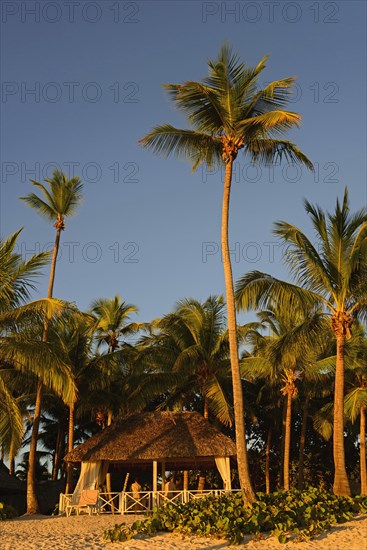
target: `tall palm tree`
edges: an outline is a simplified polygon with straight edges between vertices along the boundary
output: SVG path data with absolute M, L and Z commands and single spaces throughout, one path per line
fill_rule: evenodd
M 234 402 L 237 457 L 240 484 L 244 498 L 248 503 L 255 499 L 249 474 L 245 435 L 243 398 L 239 363 L 233 282 L 228 240 L 229 203 L 232 178 L 233 164 L 241 148 L 254 161 L 272 162 L 283 157 L 294 162 L 300 162 L 311 168 L 312 164 L 307 158 L 292 142 L 279 138 L 284 132 L 300 124 L 301 116 L 283 109 L 295 78 L 287 78 L 275 81 L 261 89 L 257 89 L 258 77 L 265 67 L 266 58 L 262 59 L 255 68 L 246 67 L 232 51 L 228 45 L 224 43 L 215 61 L 208 61 L 209 75 L 201 82 L 188 81 L 182 84 L 165 84 L 169 96 L 186 116 L 193 130 L 178 129 L 168 124 L 157 126 L 139 141 L 142 145 L 166 156 L 171 154 L 189 160 L 195 169 L 205 163 L 209 169 L 224 165 L 225 169 L 222 215 L 221 241 L 225 283 Z
M 318 206 L 314 206 L 305 199 L 304 204 L 314 228 L 317 245 L 313 245 L 307 236 L 297 227 L 284 221 L 276 222 L 274 232 L 287 246 L 285 258 L 296 284 L 281 281 L 269 275 L 255 271 L 244 276 L 237 283 L 236 296 L 239 309 L 264 307 L 270 302 L 279 301 L 291 308 L 296 299 L 310 304 L 315 303 L 321 304 L 329 318 L 336 343 L 336 366 L 334 392 L 333 447 L 335 472 L 333 488 L 335 495 L 350 495 L 350 488 L 345 466 L 344 437 L 344 372 L 346 339 L 351 336 L 351 327 L 355 318 L 366 315 L 367 276 L 367 208 L 362 208 L 354 214 L 350 213 L 347 188 L 342 203 L 337 199 L 335 211 L 327 214 Z
M 355 334 L 349 343 L 351 344 L 346 347 L 346 352 L 349 359 L 346 372 L 346 393 L 344 403 L 345 416 L 354 423 L 359 415 L 360 462 L 361 494 L 367 495 L 367 478 L 366 455 L 366 421 L 367 399 L 367 373 L 366 369 L 367 355 L 367 341 L 364 328 L 360 325 L 355 329 Z
M 52 179 L 45 179 L 45 182 L 49 185 L 49 189 L 41 183 L 31 180 L 31 183 L 36 187 L 41 190 L 42 198 L 33 193 L 21 198 L 28 205 L 35 209 L 38 213 L 48 220 L 54 222 L 56 234 L 51 264 L 47 298 L 52 298 L 55 275 L 56 265 L 59 248 L 61 233 L 65 228 L 65 218 L 74 214 L 81 201 L 82 196 L 81 193 L 83 185 L 78 176 L 68 180 L 65 174 L 58 170 L 54 170 Z M 39 512 L 39 506 L 37 501 L 35 483 L 35 463 L 39 426 L 41 413 L 42 393 L 42 383 L 39 382 L 37 389 L 32 432 L 29 455 L 29 468 L 27 480 L 27 514 L 34 514 Z M 47 341 L 47 320 L 44 328 L 43 341 Z
M 43 180 L 49 185 L 49 189 L 42 184 L 33 180 L 30 180 L 32 184 L 42 191 L 41 198 L 33 192 L 20 199 L 25 201 L 27 205 L 33 208 L 43 217 L 47 220 L 53 222 L 56 230 L 56 234 L 52 258 L 48 290 L 48 298 L 52 298 L 55 275 L 56 265 L 59 249 L 61 233 L 65 228 L 65 218 L 70 217 L 75 214 L 77 208 L 80 204 L 82 199 L 82 191 L 83 185 L 79 177 L 74 177 L 68 180 L 65 174 L 58 170 L 54 170 L 52 179 Z

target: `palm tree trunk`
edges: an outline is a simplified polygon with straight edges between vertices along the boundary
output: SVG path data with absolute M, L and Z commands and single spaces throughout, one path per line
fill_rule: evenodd
M 9 474 L 10 476 L 14 476 L 15 474 L 15 458 L 13 454 L 12 453 L 9 457 Z
M 208 400 L 205 397 L 204 399 L 204 410 L 203 414 L 204 418 L 208 420 L 209 416 Z
M 336 337 L 337 350 L 336 363 L 335 384 L 334 397 L 334 414 L 333 437 L 333 450 L 335 471 L 333 488 L 334 494 L 339 496 L 343 495 L 350 496 L 351 492 L 345 466 L 344 433 L 344 367 L 345 345 L 345 335 L 342 330 L 336 330 Z
M 113 498 L 112 497 L 111 473 L 107 473 L 106 476 L 106 487 L 109 499 Z M 107 426 L 110 426 L 112 422 L 112 413 L 109 409 L 107 415 Z M 113 502 L 110 503 L 110 508 L 113 515 L 114 515 L 114 511 L 115 511 Z
M 32 433 L 31 437 L 29 455 L 29 463 L 27 477 L 27 514 L 35 514 L 39 513 L 39 506 L 36 491 L 36 480 L 35 476 L 36 468 L 36 457 L 38 433 L 40 421 L 41 413 L 42 383 L 40 381 L 37 386 L 36 399 L 33 421 Z
M 206 479 L 205 475 L 201 472 L 200 471 L 198 482 L 198 491 L 202 492 L 204 490 L 205 484 L 205 479 Z M 206 420 L 208 420 L 209 416 L 209 413 L 208 402 L 207 398 L 204 398 L 204 410 L 203 415 Z
M 189 486 L 189 471 L 187 470 L 185 470 L 183 474 L 183 488 L 184 490 L 188 490 Z
M 62 447 L 62 440 L 64 436 L 64 427 L 63 422 L 60 422 L 58 428 L 55 448 L 55 452 L 53 462 L 52 475 L 51 480 L 56 480 L 57 479 L 60 462 L 62 451 L 61 453 Z
M 283 403 L 282 420 L 281 446 L 281 447 L 280 451 L 281 455 L 279 474 L 279 487 L 283 487 L 284 483 L 284 464 L 285 442 L 286 421 L 287 405 L 287 399 L 284 399 Z
M 360 466 L 361 488 L 361 494 L 367 495 L 367 484 L 366 461 L 366 408 L 362 406 L 360 413 Z
M 29 464 L 27 476 L 27 514 L 34 514 L 39 513 L 39 507 L 37 499 L 35 479 L 36 457 L 38 435 L 41 412 L 42 388 L 42 383 L 39 381 L 37 388 L 35 409 L 33 423 L 30 447 L 29 456 Z M 52 298 L 53 287 L 54 283 L 56 263 L 59 247 L 61 229 L 57 229 L 51 266 L 48 291 L 48 298 Z M 43 342 L 47 342 L 48 320 L 46 320 L 44 324 L 44 330 L 42 340 Z
M 196 489 L 200 492 L 203 492 L 205 485 L 205 475 L 201 472 L 200 471 L 198 482 L 198 489 Z
M 61 230 L 59 227 L 56 232 L 56 236 L 54 245 L 53 254 L 50 271 L 50 274 L 48 290 L 48 298 L 52 298 L 53 294 L 53 288 L 54 284 L 55 276 L 56 265 L 59 248 Z
M 298 489 L 302 490 L 304 486 L 304 463 L 305 445 L 307 425 L 309 405 L 310 398 L 308 393 L 306 396 L 303 409 L 302 422 L 300 441 L 299 452 L 299 461 L 298 484 Z
M 271 431 L 272 433 L 271 427 L 269 427 L 267 437 L 265 455 L 266 453 L 265 470 L 265 476 L 266 490 L 266 494 L 270 494 L 270 460 L 271 438 Z
M 291 433 L 291 427 L 292 405 L 292 395 L 291 391 L 288 391 L 286 401 L 287 404 L 286 409 L 285 434 L 284 441 L 284 467 L 283 472 L 284 486 L 284 490 L 289 491 L 289 473 L 290 455 Z
M 75 408 L 75 404 L 73 403 L 69 405 L 69 417 L 68 436 L 68 440 L 67 449 L 69 453 L 73 450 L 74 440 L 74 428 Z M 67 494 L 71 493 L 73 478 L 73 465 L 69 462 L 67 465 L 67 480 L 65 492 Z
M 253 490 L 249 473 L 246 444 L 244 411 L 242 387 L 242 383 L 239 364 L 238 351 L 236 317 L 233 280 L 228 241 L 228 228 L 230 195 L 232 176 L 233 160 L 230 156 L 225 166 L 225 175 L 222 208 L 222 218 L 221 241 L 225 283 L 228 323 L 229 342 L 232 377 L 234 409 L 237 459 L 239 479 L 244 501 L 249 503 L 254 502 L 256 498 Z

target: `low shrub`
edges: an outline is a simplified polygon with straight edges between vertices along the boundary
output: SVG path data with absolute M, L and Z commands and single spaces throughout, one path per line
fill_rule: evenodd
M 18 516 L 18 514 L 16 510 L 10 505 L 0 502 L 0 521 L 3 520 L 13 519 Z
M 280 491 L 269 495 L 257 493 L 258 500 L 251 506 L 244 507 L 240 493 L 216 497 L 212 495 L 191 502 L 187 504 L 171 505 L 153 509 L 151 516 L 144 520 L 139 520 L 128 526 L 124 523 L 117 525 L 112 529 L 105 531 L 104 538 L 113 542 L 130 540 L 136 533 L 153 534 L 160 531 L 176 532 L 185 535 L 194 535 L 227 539 L 233 544 L 240 544 L 246 534 L 259 538 L 264 531 L 278 537 L 279 542 L 285 543 L 292 537 L 299 541 L 311 538 L 329 529 L 333 524 L 346 522 L 359 514 L 367 513 L 367 496 L 347 497 L 338 497 L 315 488 L 310 488 L 306 491 L 293 490 L 288 492 Z

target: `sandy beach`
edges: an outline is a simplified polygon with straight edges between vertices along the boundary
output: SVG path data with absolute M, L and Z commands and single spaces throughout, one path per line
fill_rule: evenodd
M 5 550 L 77 550 L 88 549 L 97 550 L 101 549 L 118 550 L 124 549 L 139 550 L 147 549 L 152 550 L 162 549 L 167 550 L 214 550 L 244 548 L 251 550 L 279 549 L 308 550 L 306 549 L 323 550 L 329 549 L 338 550 L 367 550 L 367 516 L 365 515 L 347 523 L 335 526 L 331 531 L 308 542 L 280 544 L 275 537 L 264 537 L 263 540 L 255 541 L 248 537 L 241 546 L 231 546 L 224 540 L 191 537 L 183 538 L 181 536 L 168 533 L 160 533 L 152 537 L 140 536 L 127 542 L 111 543 L 102 539 L 103 531 L 121 522 L 132 523 L 138 516 L 121 519 L 121 516 L 92 516 L 82 515 L 69 517 L 30 516 L 18 518 L 14 520 L 0 522 L 0 549 Z

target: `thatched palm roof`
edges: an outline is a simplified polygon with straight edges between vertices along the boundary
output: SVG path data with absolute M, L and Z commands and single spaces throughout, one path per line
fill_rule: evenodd
M 105 460 L 113 462 L 130 462 L 153 461 L 180 462 L 186 460 L 200 461 L 219 456 L 236 456 L 235 445 L 232 441 L 206 420 L 198 412 L 152 412 L 133 415 L 126 418 L 118 420 L 77 447 L 65 457 L 66 462 L 95 461 Z

